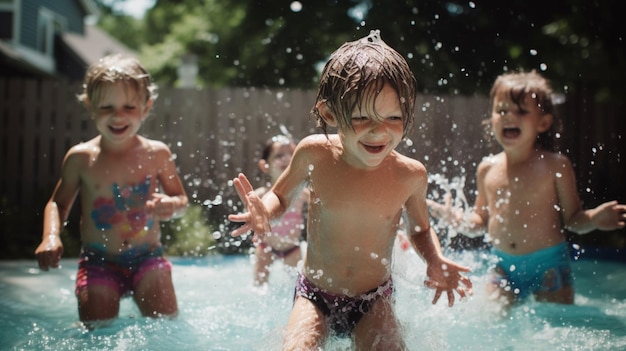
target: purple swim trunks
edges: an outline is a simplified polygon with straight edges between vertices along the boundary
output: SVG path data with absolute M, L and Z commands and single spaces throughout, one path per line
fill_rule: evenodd
M 381 285 L 365 293 L 354 297 L 336 294 L 331 293 L 319 288 L 303 275 L 299 273 L 295 293 L 296 296 L 301 296 L 309 300 L 322 311 L 327 318 L 330 328 L 337 336 L 345 337 L 349 336 L 354 328 L 365 314 L 369 311 L 375 302 L 380 298 L 391 298 L 394 290 L 391 277 Z
M 76 280 L 75 289 L 75 293 L 77 296 L 89 286 L 98 285 L 103 285 L 111 287 L 118 291 L 120 296 L 125 296 L 133 292 L 136 287 L 148 271 L 157 270 L 164 270 L 171 271 L 171 264 L 163 255 L 163 248 L 160 246 L 152 250 L 133 255 L 115 256 L 113 257 L 105 255 L 101 252 L 84 248 L 79 259 L 79 267 Z

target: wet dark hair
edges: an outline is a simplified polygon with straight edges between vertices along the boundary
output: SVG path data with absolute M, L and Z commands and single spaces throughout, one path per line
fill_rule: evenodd
M 332 54 L 322 72 L 315 105 L 311 111 L 311 115 L 316 119 L 317 125 L 326 135 L 328 126 L 320 114 L 317 104 L 324 101 L 335 117 L 340 128 L 352 128 L 351 119 L 354 109 L 360 106 L 372 106 L 386 83 L 395 90 L 399 98 L 403 116 L 404 128 L 404 136 L 409 132 L 414 120 L 414 109 L 416 90 L 416 80 L 405 59 L 396 51 L 385 43 L 380 37 L 380 31 L 372 31 L 367 37 L 354 41 L 345 43 Z M 375 111 L 370 111 L 372 116 L 378 116 Z
M 536 145 L 543 150 L 552 151 L 556 151 L 556 140 L 561 130 L 561 122 L 557 115 L 557 109 L 552 99 L 554 94 L 550 81 L 545 78 L 534 70 L 527 72 L 513 72 L 503 74 L 497 77 L 490 91 L 490 108 L 493 108 L 494 99 L 498 93 L 506 93 L 516 105 L 521 109 L 524 98 L 528 95 L 530 95 L 544 114 L 551 114 L 553 117 L 553 121 L 549 129 L 537 136 Z M 492 135 L 490 120 L 484 121 L 488 136 Z

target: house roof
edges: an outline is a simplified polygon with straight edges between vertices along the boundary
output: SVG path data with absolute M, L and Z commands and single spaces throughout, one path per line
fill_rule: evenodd
M 66 45 L 88 66 L 96 62 L 104 56 L 115 53 L 119 53 L 137 57 L 138 56 L 136 52 L 132 50 L 102 30 L 92 25 L 85 25 L 85 35 L 68 32 L 62 33 L 62 38 Z

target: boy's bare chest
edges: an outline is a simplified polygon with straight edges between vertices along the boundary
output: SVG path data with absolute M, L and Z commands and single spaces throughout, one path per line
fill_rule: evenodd
M 490 170 L 485 178 L 485 186 L 487 194 L 493 201 L 499 201 L 499 204 L 504 204 L 511 200 L 515 203 L 523 203 L 529 205 L 538 201 L 542 201 L 547 196 L 551 196 L 555 191 L 554 177 L 545 168 L 540 165 L 527 165 L 523 167 L 514 167 L 508 168 L 504 166 L 496 167 Z
M 358 214 L 364 220 L 373 215 L 387 217 L 391 217 L 395 216 L 398 210 L 402 208 L 407 197 L 408 190 L 403 188 L 400 182 L 388 182 L 374 181 L 368 177 L 352 178 L 340 179 L 324 181 L 312 179 L 311 188 L 312 201 L 322 209 L 337 214 Z

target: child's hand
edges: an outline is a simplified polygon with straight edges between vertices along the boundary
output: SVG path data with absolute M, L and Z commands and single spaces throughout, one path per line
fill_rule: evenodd
M 161 193 L 152 193 L 152 199 L 146 202 L 146 207 L 148 211 L 161 220 L 168 220 L 172 218 L 176 213 L 178 203 L 178 199 Z
M 444 204 L 440 204 L 436 202 L 429 199 L 426 200 L 428 206 L 433 217 L 440 219 L 443 223 L 454 226 L 459 226 L 462 220 L 463 216 L 463 210 L 459 208 L 454 208 L 452 205 L 452 196 L 449 192 L 444 195 Z
M 470 279 L 460 274 L 460 272 L 467 272 L 470 270 L 468 267 L 462 266 L 450 260 L 443 258 L 441 261 L 435 264 L 429 264 L 427 270 L 428 279 L 425 281 L 425 285 L 429 288 L 436 290 L 434 298 L 432 302 L 434 305 L 438 301 L 444 291 L 447 293 L 449 307 L 453 306 L 455 300 L 454 291 L 458 293 L 462 301 L 473 295 L 472 286 Z
M 605 231 L 618 229 L 620 228 L 624 228 L 626 219 L 626 205 L 622 205 L 615 201 L 611 201 L 600 205 L 591 211 L 591 221 L 597 229 Z
M 50 235 L 45 238 L 37 248 L 35 252 L 36 257 L 38 261 L 38 264 L 41 270 L 46 271 L 50 268 L 59 268 L 59 262 L 63 253 L 63 246 L 61 240 L 55 235 Z
M 228 216 L 228 220 L 235 222 L 243 222 L 244 224 L 240 227 L 234 230 L 230 235 L 237 236 L 241 235 L 251 230 L 258 239 L 262 238 L 264 234 L 270 232 L 271 228 L 269 222 L 269 215 L 260 197 L 255 192 L 246 176 L 244 174 L 240 174 L 232 181 L 240 198 L 248 211 L 241 214 L 232 214 Z

